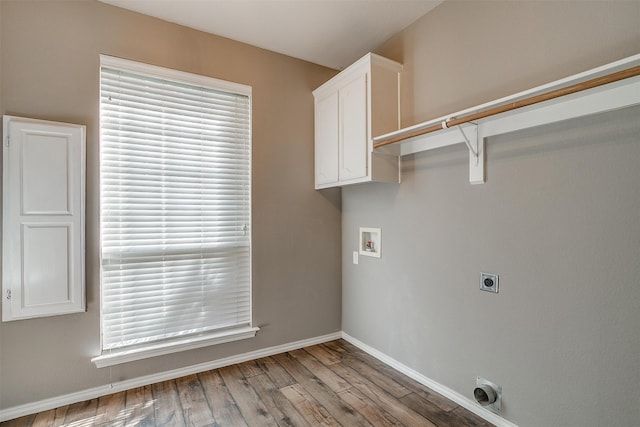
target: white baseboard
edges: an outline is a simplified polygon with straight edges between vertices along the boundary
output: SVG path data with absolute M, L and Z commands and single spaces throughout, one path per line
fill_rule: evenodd
M 177 378 L 252 360 L 286 352 L 338 339 L 342 337 L 341 331 L 331 334 L 271 347 L 225 358 L 173 370 L 126 380 L 100 386 L 85 390 L 4 409 L 0 409 L 0 422 L 5 421 L 75 403 L 96 398 L 110 394 Z
M 379 360 L 416 381 L 428 387 L 447 398 L 482 418 L 498 427 L 518 427 L 517 425 L 484 408 L 475 402 L 461 394 L 423 375 L 381 352 L 373 348 L 342 331 L 342 338 Z

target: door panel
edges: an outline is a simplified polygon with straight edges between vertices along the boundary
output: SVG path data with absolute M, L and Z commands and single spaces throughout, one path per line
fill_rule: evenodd
M 323 184 L 333 183 L 338 181 L 338 139 L 339 135 L 338 128 L 338 94 L 334 93 L 327 97 L 316 102 L 315 109 L 315 172 L 316 186 Z
M 7 321 L 85 311 L 84 236 L 85 165 L 85 126 L 5 116 L 4 121 L 3 166 L 3 219 L 2 320 Z
M 365 177 L 367 173 L 367 104 L 366 75 L 363 75 L 344 87 L 339 94 L 341 144 L 340 169 L 339 174 L 340 180 L 345 180 Z

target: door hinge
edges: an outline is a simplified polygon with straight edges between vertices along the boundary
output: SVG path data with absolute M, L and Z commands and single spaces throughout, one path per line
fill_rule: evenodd
M 10 144 L 10 135 L 7 135 L 6 138 L 6 147 L 9 148 Z
M 11 290 L 6 290 L 6 299 L 9 300 L 11 299 Z

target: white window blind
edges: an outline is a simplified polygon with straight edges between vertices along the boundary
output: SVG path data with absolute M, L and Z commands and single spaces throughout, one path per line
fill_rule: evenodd
M 103 352 L 202 335 L 211 332 L 251 326 L 250 208 L 251 154 L 251 100 L 249 87 L 111 58 L 101 57 L 100 100 L 101 240 L 102 274 L 101 308 Z

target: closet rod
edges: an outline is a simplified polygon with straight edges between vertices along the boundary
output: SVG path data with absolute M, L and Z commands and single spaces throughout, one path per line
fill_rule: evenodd
M 378 148 L 417 136 L 423 135 L 466 123 L 513 110 L 586 90 L 629 78 L 640 75 L 640 65 L 630 68 L 558 89 L 554 90 L 517 101 L 494 107 L 485 110 L 446 120 L 442 122 L 402 135 L 391 135 L 387 138 L 381 138 L 374 144 L 374 148 Z

